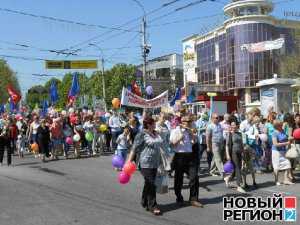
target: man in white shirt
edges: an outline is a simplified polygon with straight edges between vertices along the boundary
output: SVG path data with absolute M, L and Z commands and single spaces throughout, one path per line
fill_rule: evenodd
M 182 117 L 180 126 L 177 126 L 171 133 L 170 137 L 170 141 L 174 151 L 175 151 L 174 162 L 175 177 L 174 178 L 174 187 L 177 203 L 181 204 L 184 202 L 183 197 L 181 193 L 183 183 L 184 173 L 186 173 L 189 175 L 190 197 L 190 202 L 192 206 L 197 207 L 203 207 L 203 205 L 199 202 L 198 197 L 199 188 L 198 167 L 198 152 L 193 150 L 193 145 L 196 146 L 196 136 L 192 129 L 192 119 L 188 116 Z
M 121 121 L 119 116 L 116 111 L 113 111 L 113 115 L 110 117 L 109 122 L 109 126 L 111 130 L 112 138 L 112 150 L 115 151 L 116 151 L 117 147 L 117 145 L 116 141 L 118 137 L 122 132 L 121 125 Z

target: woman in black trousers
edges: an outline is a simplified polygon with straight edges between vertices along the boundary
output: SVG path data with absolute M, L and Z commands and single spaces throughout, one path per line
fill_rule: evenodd
M 45 155 L 48 159 L 49 157 L 49 151 L 50 137 L 50 133 L 49 128 L 50 127 L 46 126 L 46 122 L 45 120 L 41 120 L 41 125 L 38 127 L 37 132 L 37 141 L 39 148 L 39 154 L 43 155 L 42 156 L 42 160 L 44 163 L 45 159 Z
M 242 176 L 241 172 L 242 164 L 243 141 L 242 134 L 239 130 L 238 127 L 237 122 L 233 121 L 234 122 L 231 122 L 230 132 L 226 139 L 226 158 L 227 160 L 231 160 L 234 165 L 234 171 L 233 176 L 230 174 L 228 178 L 235 176 L 236 176 L 237 190 L 238 192 L 245 193 L 245 191 L 242 187 Z M 227 182 L 230 179 L 226 179 Z M 228 187 L 228 182 L 226 184 Z
M 11 142 L 10 138 L 9 131 L 8 127 L 4 126 L 3 128 L 0 128 L 0 165 L 2 166 L 4 154 L 5 148 L 7 151 L 7 165 L 10 166 L 12 161 L 12 151 L 10 143 Z
M 155 122 L 153 118 L 146 116 L 143 121 L 143 131 L 138 134 L 135 138 L 131 151 L 128 157 L 128 161 L 133 161 L 135 155 L 140 154 L 139 162 L 141 169 L 141 173 L 145 181 L 143 190 L 141 203 L 143 207 L 151 212 L 155 215 L 160 215 L 161 213 L 156 201 L 156 189 L 155 182 L 157 170 L 161 163 L 160 148 L 162 148 L 163 141 L 159 134 L 155 130 Z

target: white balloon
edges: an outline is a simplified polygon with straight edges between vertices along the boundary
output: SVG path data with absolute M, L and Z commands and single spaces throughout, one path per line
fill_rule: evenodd
M 62 110 L 61 113 L 64 117 L 67 113 L 65 110 Z
M 76 134 L 73 136 L 73 140 L 76 142 L 80 141 L 80 135 L 78 134 Z
M 74 113 L 75 112 L 74 108 L 70 108 L 69 111 L 69 113 Z

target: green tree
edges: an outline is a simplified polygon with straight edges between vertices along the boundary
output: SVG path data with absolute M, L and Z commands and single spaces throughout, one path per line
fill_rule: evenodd
M 42 104 L 43 100 L 47 100 L 48 98 L 48 91 L 44 86 L 40 85 L 36 85 L 32 87 L 28 90 L 26 97 L 26 102 L 28 106 L 32 109 L 34 108 L 37 103 L 40 107 Z
M 104 72 L 106 96 L 106 102 L 108 107 L 112 106 L 111 105 L 111 100 L 116 97 L 120 97 L 123 86 L 127 86 L 134 80 L 135 76 L 135 66 L 131 65 L 121 64 L 117 64 L 110 69 Z M 54 80 L 57 84 L 59 99 L 57 103 L 56 102 L 56 107 L 63 108 L 67 105 L 68 95 L 72 82 L 72 73 L 66 73 L 61 80 L 54 78 L 48 81 L 42 86 L 35 86 L 28 90 L 26 99 L 27 103 L 30 107 L 34 107 L 36 103 L 41 104 L 42 100 L 49 99 L 49 91 L 52 80 Z M 77 106 L 80 103 L 81 97 L 86 96 L 89 98 L 88 104 L 92 105 L 94 96 L 101 99 L 103 98 L 102 79 L 102 71 L 96 71 L 88 78 L 85 73 L 80 73 L 78 77 L 79 81 L 80 88 L 80 92 L 76 102 Z M 39 92 L 37 90 L 41 91 L 42 88 L 42 94 L 36 94 Z
M 10 84 L 14 87 L 14 89 L 20 93 L 20 88 L 18 80 L 15 73 L 13 72 L 5 60 L 0 59 L 0 88 L 1 92 L 0 97 L 0 103 L 6 103 L 8 99 L 8 94 L 6 90 L 7 89 L 7 85 Z
M 131 65 L 121 64 L 117 64 L 105 73 L 106 91 L 107 89 L 106 98 L 106 102 L 109 108 L 111 105 L 111 100 L 116 97 L 119 99 L 122 91 L 122 87 L 125 87 L 129 85 L 135 78 L 135 70 L 136 70 L 135 66 Z
M 293 52 L 289 54 L 284 55 L 281 59 L 279 70 L 282 77 L 289 78 L 300 78 L 300 30 L 298 29 L 299 30 L 294 30 L 293 36 L 294 44 Z

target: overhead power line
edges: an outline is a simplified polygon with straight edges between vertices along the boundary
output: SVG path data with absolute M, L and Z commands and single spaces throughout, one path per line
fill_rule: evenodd
M 33 49 L 43 52 L 47 52 L 59 54 L 68 55 L 68 56 L 71 55 L 75 55 L 74 53 L 70 52 L 61 52 L 60 50 L 46 49 L 40 48 L 35 46 L 22 43 L 15 43 L 7 41 L 0 40 L 1 43 L 5 43 L 5 44 L 17 46 L 22 47 L 26 49 Z
M 163 18 L 178 12 L 189 7 L 191 7 L 202 2 L 209 1 L 215 2 L 214 1 L 216 0 L 200 0 L 193 2 L 183 6 L 175 9 L 170 12 L 157 17 L 149 21 L 151 22 L 156 21 Z M 70 47 L 72 48 L 65 49 L 70 51 L 73 47 L 77 47 L 81 45 L 87 44 L 87 47 L 89 42 L 99 38 L 105 35 L 99 34 L 101 35 L 98 35 L 80 43 Z M 125 34 L 125 32 L 119 32 L 99 41 L 98 41 L 94 43 L 99 44 L 107 40 L 109 40 L 115 37 L 117 37 L 123 34 Z M 148 15 L 149 15 L 165 7 L 180 1 L 181 0 L 176 0 L 178 1 L 172 1 L 163 5 L 157 9 L 151 11 L 145 14 Z M 75 53 L 82 50 L 82 49 L 86 46 L 82 47 L 73 51 L 73 53 Z M 135 29 L 139 27 L 139 25 L 129 28 L 129 30 Z M 131 21 L 137 21 L 135 20 L 142 18 L 140 17 Z M 105 34 L 112 33 L 109 31 L 107 32 L 105 32 Z M 131 23 L 126 23 L 129 24 Z
M 86 40 L 73 45 L 65 49 L 64 50 L 68 51 L 80 46 L 85 45 L 85 47 L 88 47 L 90 42 L 91 42 L 104 36 L 105 35 L 112 33 L 114 31 L 110 30 L 112 31 L 107 31 L 90 38 Z M 157 12 L 164 8 L 169 6 L 182 0 L 178 0 L 174 1 L 174 0 L 167 3 L 166 3 L 159 7 L 148 12 L 146 12 L 146 16 L 148 16 Z M 115 27 L 117 28 L 121 28 L 129 25 L 135 22 L 140 20 L 144 15 L 143 15 L 130 20 L 118 26 Z M 139 25 L 129 29 L 127 30 L 133 30 L 139 27 Z M 122 32 L 123 33 L 119 33 L 119 35 L 124 33 Z
M 216 0 L 197 0 L 199 1 L 192 2 L 185 5 L 181 7 L 175 9 L 167 13 L 160 16 L 154 18 L 149 21 L 150 23 L 161 19 L 171 15 L 177 13 L 177 12 L 185 9 L 196 5 L 207 1 L 211 1 L 213 2 Z
M 124 46 L 126 46 L 136 39 L 139 35 L 138 33 L 137 35 L 136 35 L 133 37 L 127 42 L 126 42 Z M 115 55 L 119 53 L 119 51 L 115 51 L 113 54 L 108 57 L 108 61 L 109 60 L 115 56 Z
M 183 23 L 199 20 L 204 19 L 208 19 L 210 18 L 225 15 L 222 13 L 220 14 L 215 14 L 206 16 L 196 17 L 184 19 L 171 21 L 165 23 L 157 24 L 150 25 L 147 27 L 155 27 L 164 26 L 172 24 Z
M 122 28 L 105 26 L 103 25 L 91 24 L 80 22 L 64 19 L 54 17 L 39 15 L 34 14 L 21 11 L 4 8 L 0 8 L 0 11 L 16 14 L 20 15 L 27 16 L 40 19 L 53 21 L 62 23 L 66 23 L 74 25 L 89 27 L 99 28 L 101 29 L 114 30 L 128 32 L 138 32 L 139 34 L 139 31 L 123 29 Z
M 22 56 L 18 56 L 12 55 L 0 54 L 0 57 L 5 58 L 9 58 L 18 59 L 30 61 L 43 61 L 47 59 L 39 58 L 32 57 Z

